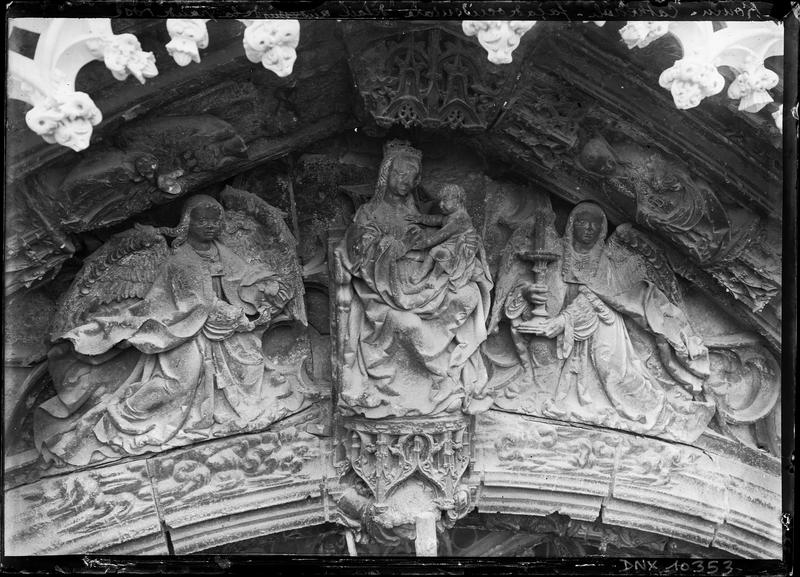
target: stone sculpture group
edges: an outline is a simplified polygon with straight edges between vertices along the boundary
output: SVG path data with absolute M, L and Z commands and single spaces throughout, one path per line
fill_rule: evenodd
M 358 209 L 343 235 L 330 230 L 331 328 L 338 446 L 333 463 L 349 486 L 338 501 L 342 519 L 387 543 L 429 532 L 436 522 L 450 526 L 472 509 L 473 494 L 460 481 L 470 464 L 472 416 L 493 407 L 543 418 L 584 423 L 693 443 L 709 425 L 724 395 L 715 384 L 709 349 L 688 319 L 677 280 L 659 247 L 630 225 L 621 225 L 609 236 L 607 216 L 600 205 L 585 201 L 572 208 L 561 236 L 556 230 L 554 211 L 541 208 L 511 233 L 494 276 L 482 241 L 467 210 L 465 190 L 453 181 L 433 192 L 432 204 L 419 202 L 422 152 L 401 140 L 386 143 L 373 196 Z M 76 466 L 165 450 L 205 439 L 265 428 L 304 405 L 303 389 L 270 361 L 266 338 L 278 325 L 306 324 L 303 279 L 294 240 L 279 211 L 254 194 L 227 187 L 218 200 L 201 194 L 188 198 L 176 228 L 135 227 L 117 235 L 90 256 L 61 301 L 53 326 L 49 364 L 56 395 L 35 409 L 35 444 L 45 463 Z M 607 178 L 609 186 L 625 186 L 625 176 L 616 174 L 628 163 L 603 162 L 607 148 L 593 140 L 583 152 L 583 165 Z M 647 189 L 635 190 L 636 201 L 644 207 Z

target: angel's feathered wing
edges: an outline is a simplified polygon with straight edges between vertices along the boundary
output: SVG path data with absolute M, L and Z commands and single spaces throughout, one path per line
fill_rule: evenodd
M 668 260 L 660 247 L 643 233 L 637 230 L 629 223 L 625 223 L 618 226 L 607 241 L 606 252 L 617 273 L 618 277 L 625 279 L 625 283 L 629 286 L 643 280 L 649 281 L 663 292 L 672 303 L 683 308 L 683 298 L 680 287 Z
M 83 266 L 61 299 L 51 326 L 51 336 L 53 340 L 60 338 L 64 333 L 91 320 L 92 316 L 99 314 L 108 315 L 121 305 L 131 304 L 137 299 L 142 299 L 152 285 L 159 268 L 170 253 L 165 239 L 154 227 L 137 226 L 112 237 L 84 261 Z
M 226 210 L 224 231 L 220 234 L 220 240 L 250 264 L 262 264 L 282 277 L 293 290 L 293 296 L 286 306 L 286 312 L 304 325 L 307 324 L 302 273 L 297 253 L 297 242 L 284 221 L 286 213 L 272 206 L 254 194 L 228 186 L 222 191 L 221 200 Z

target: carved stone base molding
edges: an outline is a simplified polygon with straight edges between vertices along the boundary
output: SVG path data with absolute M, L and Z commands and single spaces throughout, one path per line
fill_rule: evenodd
M 594 430 L 513 414 L 492 411 L 478 417 L 476 423 L 474 475 L 482 479 L 477 501 L 478 512 L 541 516 L 556 512 L 579 521 L 603 523 L 653 533 L 706 547 L 718 548 L 746 558 L 780 558 L 782 549 L 781 532 L 781 477 L 779 460 L 739 446 L 737 458 L 728 457 L 726 448 L 712 439 L 701 441 L 706 450 L 658 439 L 599 429 Z
M 317 525 L 330 520 L 326 480 L 330 475 L 327 456 L 331 454 L 330 439 L 316 437 L 306 431 L 329 418 L 318 404 L 262 432 L 219 439 L 155 456 L 48 478 L 7 491 L 5 495 L 5 553 L 11 555 L 56 555 L 86 553 L 131 554 L 167 554 L 170 548 L 177 554 L 185 554 L 263 535 Z
M 167 554 L 168 550 L 162 531 L 152 488 L 149 480 L 146 461 L 126 463 L 46 479 L 5 492 L 4 498 L 4 545 L 6 555 L 51 555 L 114 551 L 119 554 Z
M 346 523 L 363 530 L 362 540 L 394 544 L 404 539 L 416 539 L 417 554 L 427 554 L 420 549 L 432 549 L 432 555 L 436 552 L 435 526 L 440 532 L 468 513 L 473 505 L 472 493 L 462 478 L 470 465 L 470 418 L 463 415 L 444 417 L 371 420 L 351 418 L 343 420 L 335 466 L 341 478 L 353 472 L 365 486 L 359 493 L 358 488 L 346 490 L 339 502 L 340 511 Z M 431 530 L 427 540 L 431 542 L 426 546 L 419 541 Z

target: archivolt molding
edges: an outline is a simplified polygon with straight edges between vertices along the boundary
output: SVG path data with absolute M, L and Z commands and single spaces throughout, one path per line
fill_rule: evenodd
M 309 435 L 309 419 L 320 419 L 316 408 L 263 432 L 226 438 L 171 453 L 43 479 L 7 492 L 6 552 L 16 555 L 98 553 L 166 553 L 166 542 L 161 527 L 167 528 L 175 552 L 185 554 L 255 537 L 329 522 L 344 523 L 335 503 L 343 487 L 334 468 L 332 438 Z M 780 525 L 769 520 L 780 517 L 780 474 L 778 465 L 764 470 L 730 457 L 653 438 L 575 426 L 492 410 L 479 418 L 475 440 L 476 454 L 465 481 L 476 497 L 477 512 L 510 514 L 530 519 L 558 513 L 580 522 L 600 522 L 616 527 L 641 530 L 705 547 L 713 547 L 748 558 L 778 558 L 781 553 Z M 80 517 L 63 522 L 65 511 L 78 511 Z
M 89 147 L 93 128 L 102 122 L 103 114 L 90 95 L 75 88 L 76 76 L 85 65 L 95 60 L 102 60 L 115 78 L 122 81 L 133 75 L 141 84 L 159 74 L 153 53 L 142 51 L 140 42 L 133 33 L 114 34 L 109 18 L 17 18 L 10 21 L 9 37 L 15 28 L 39 35 L 34 56 L 30 58 L 14 51 L 9 51 L 9 97 L 33 105 L 26 115 L 27 126 L 49 143 L 56 143 L 76 151 L 84 150 Z M 247 58 L 282 77 L 292 74 L 299 37 L 300 26 L 297 20 L 248 20 L 240 20 L 246 27 L 242 44 Z M 165 47 L 178 65 L 185 66 L 192 62 L 200 62 L 199 49 L 208 47 L 207 19 L 169 19 L 165 24 L 172 40 Z
M 715 29 L 715 22 L 633 21 L 625 24 L 619 31 L 622 40 L 629 49 L 643 48 L 667 34 L 674 36 L 683 48 L 683 57 L 661 73 L 659 84 L 671 92 L 677 109 L 688 109 L 698 106 L 702 100 L 723 91 L 725 80 L 717 68 L 724 66 L 732 68 L 738 74 L 727 90 L 728 97 L 739 102 L 739 111 L 756 113 L 774 100 L 767 91 L 778 85 L 779 76 L 764 66 L 765 59 L 783 54 L 783 28 L 781 24 L 770 22 L 725 22 L 725 28 Z M 487 52 L 489 61 L 496 65 L 512 62 L 512 53 L 525 33 L 534 27 L 536 21 L 464 21 L 463 30 L 467 36 L 475 36 Z M 776 124 L 781 128 L 781 121 L 776 117 Z M 605 22 L 596 22 L 601 27 Z
M 10 31 L 17 28 L 40 34 L 35 57 L 31 59 L 13 51 L 9 53 L 9 96 L 34 105 L 26 116 L 27 125 L 49 143 L 57 143 L 79 151 L 88 148 L 93 128 L 102 121 L 102 113 L 88 94 L 75 90 L 75 78 L 79 70 L 90 61 L 101 59 L 119 81 L 132 75 L 142 83 L 158 74 L 153 53 L 142 51 L 138 39 L 132 34 L 113 34 L 110 19 L 50 19 L 18 18 L 11 21 Z M 765 58 L 783 54 L 783 25 L 771 22 L 726 22 L 724 28 L 716 30 L 712 22 L 676 22 L 636 21 L 627 23 L 618 32 L 628 48 L 642 48 L 668 34 L 674 35 L 683 48 L 683 57 L 661 73 L 659 84 L 671 92 L 676 108 L 683 109 L 695 108 L 703 99 L 721 92 L 726 81 L 717 69 L 722 66 L 730 67 L 738 74 L 727 90 L 728 97 L 739 102 L 739 111 L 755 113 L 774 101 L 768 91 L 778 84 L 779 76 L 764 66 Z M 244 25 L 243 46 L 247 58 L 282 77 L 292 74 L 300 33 L 299 20 L 259 19 L 238 19 Z M 461 28 L 466 36 L 476 36 L 493 64 L 508 64 L 523 35 L 533 28 L 537 21 L 464 21 Z M 201 61 L 200 50 L 209 47 L 208 19 L 168 19 L 165 24 L 171 40 L 165 47 L 179 67 Z M 775 116 L 776 126 L 781 127 L 781 116 Z

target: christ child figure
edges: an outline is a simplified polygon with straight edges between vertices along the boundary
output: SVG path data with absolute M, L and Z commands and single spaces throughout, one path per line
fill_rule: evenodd
M 442 214 L 428 214 L 409 216 L 407 219 L 429 227 L 438 227 L 438 229 L 423 233 L 414 244 L 415 249 L 423 250 L 428 249 L 421 269 L 426 272 L 432 265 L 436 267 L 435 275 L 439 273 L 450 276 L 452 283 L 458 283 L 460 279 L 471 280 L 476 256 L 480 245 L 480 238 L 475 230 L 465 206 L 466 193 L 461 186 L 454 184 L 445 184 L 439 194 L 439 208 Z

